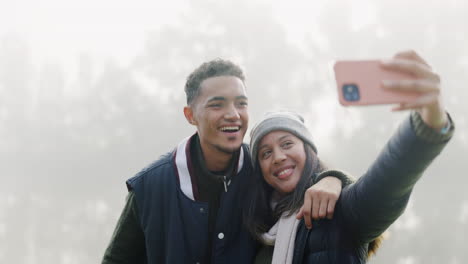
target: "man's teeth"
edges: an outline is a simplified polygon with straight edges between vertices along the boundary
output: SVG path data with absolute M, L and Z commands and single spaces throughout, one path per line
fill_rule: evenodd
M 239 130 L 241 128 L 238 126 L 231 126 L 227 127 L 222 127 L 221 130 L 227 132 L 235 132 Z

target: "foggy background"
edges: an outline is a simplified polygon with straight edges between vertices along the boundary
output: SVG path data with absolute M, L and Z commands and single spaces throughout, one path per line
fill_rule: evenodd
M 215 1 L 102 1 L 16 0 L 0 3 L 0 263 L 58 263 L 62 264 L 99 263 L 124 204 L 127 192 L 124 182 L 149 163 L 173 148 L 182 139 L 195 131 L 184 119 L 182 109 L 185 104 L 183 89 L 186 76 L 202 62 L 219 57 L 230 59 L 242 66 L 246 73 L 246 84 L 250 103 L 251 125 L 266 111 L 281 108 L 292 109 L 304 114 L 322 158 L 330 165 L 358 176 L 364 172 L 398 124 L 407 114 L 390 113 L 390 106 L 355 108 L 343 108 L 338 103 L 329 63 L 337 59 L 367 59 L 391 57 L 396 51 L 413 49 L 423 56 L 442 77 L 444 100 L 457 125 L 456 136 L 417 184 L 406 212 L 390 229 L 390 237 L 369 263 L 401 264 L 434 263 L 467 263 L 468 203 L 466 168 L 468 143 L 467 115 L 468 111 L 468 2 L 460 0 L 374 1 L 370 0 L 274 1 L 259 0 Z

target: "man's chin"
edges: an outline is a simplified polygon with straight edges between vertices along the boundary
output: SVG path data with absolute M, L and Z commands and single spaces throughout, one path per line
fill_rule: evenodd
M 239 150 L 242 144 L 243 143 L 238 143 L 240 144 L 232 144 L 225 146 L 217 145 L 216 147 L 218 151 L 228 154 L 233 154 Z

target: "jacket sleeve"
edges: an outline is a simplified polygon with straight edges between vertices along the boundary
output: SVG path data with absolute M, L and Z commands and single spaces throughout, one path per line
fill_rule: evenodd
M 355 182 L 355 179 L 348 173 L 338 170 L 326 170 L 318 174 L 314 180 L 316 183 L 327 177 L 334 177 L 338 179 L 342 182 L 342 186 L 343 188 Z
M 126 203 L 113 234 L 110 242 L 105 252 L 102 262 L 102 264 L 121 264 L 146 263 L 145 242 L 143 230 L 141 228 L 138 217 L 135 196 L 133 192 L 129 192 Z
M 342 217 L 347 230 L 357 238 L 359 243 L 367 243 L 373 240 L 386 230 L 404 211 L 408 202 L 413 187 L 424 171 L 442 150 L 452 136 L 454 127 L 450 117 L 451 129 L 443 135 L 427 126 L 416 112 L 414 112 L 402 123 L 365 174 L 354 183 L 344 188 L 336 207 L 341 207 Z

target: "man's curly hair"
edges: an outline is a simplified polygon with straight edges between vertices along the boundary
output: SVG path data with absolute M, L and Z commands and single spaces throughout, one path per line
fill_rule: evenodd
M 238 78 L 244 82 L 245 78 L 244 74 L 242 70 L 239 66 L 228 60 L 224 60 L 219 58 L 204 63 L 194 70 L 187 78 L 185 86 L 185 91 L 187 100 L 187 104 L 190 105 L 199 94 L 200 92 L 200 84 L 205 80 L 212 77 L 223 76 L 233 76 Z

